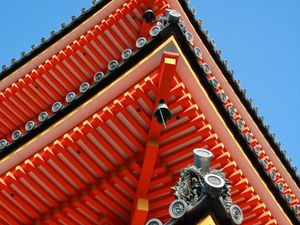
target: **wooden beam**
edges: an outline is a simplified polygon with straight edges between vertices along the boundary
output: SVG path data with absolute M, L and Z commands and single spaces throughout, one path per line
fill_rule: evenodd
M 150 185 L 152 174 L 157 158 L 159 147 L 159 139 L 161 131 L 162 125 L 158 123 L 153 115 L 148 133 L 148 140 L 146 144 L 145 150 L 145 154 L 141 172 L 134 200 L 131 217 L 131 225 L 140 225 L 145 223 L 147 219 L 148 213 L 148 209 L 147 211 L 139 209 L 139 199 L 144 199 L 148 201 L 148 190 Z M 162 99 L 167 103 L 170 87 L 171 89 L 172 78 L 174 77 L 178 60 L 178 55 L 173 53 L 164 53 L 161 62 L 159 70 L 159 81 L 158 90 L 152 112 L 154 112 L 157 106 L 161 99 Z

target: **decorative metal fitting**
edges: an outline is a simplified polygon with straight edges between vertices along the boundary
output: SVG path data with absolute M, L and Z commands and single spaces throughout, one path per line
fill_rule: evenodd
M 200 48 L 196 47 L 194 47 L 194 53 L 197 58 L 198 59 L 202 57 L 202 50 L 201 52 Z
M 204 34 L 206 35 L 207 38 L 209 36 L 209 32 L 206 28 L 206 30 L 204 30 Z
M 257 157 L 261 157 L 260 156 L 262 152 L 259 146 L 256 146 L 252 148 L 252 149 L 256 155 Z
M 146 10 L 143 16 L 143 18 L 147 24 L 151 24 L 155 19 L 155 15 L 152 9 L 150 8 Z
M 79 90 L 81 93 L 85 93 L 89 88 L 90 86 L 88 82 L 83 82 L 80 86 Z
M 243 220 L 243 213 L 241 209 L 238 205 L 233 205 L 231 206 L 229 211 L 232 219 L 237 225 L 242 224 Z
M 62 103 L 60 102 L 56 102 L 52 105 L 51 110 L 52 108 L 52 112 L 56 113 L 57 112 L 62 108 Z
M 200 148 L 196 148 L 193 150 L 194 156 L 194 165 L 198 168 L 200 169 L 201 167 L 201 171 L 204 173 L 207 173 L 209 170 L 211 159 L 213 158 L 213 154 L 209 151 L 205 149 Z
M 203 21 L 199 18 L 198 20 L 197 18 L 197 22 L 198 26 L 200 26 L 201 27 L 203 23 Z
M 206 174 L 204 177 L 204 187 L 203 192 L 209 194 L 212 198 L 216 198 L 216 197 L 220 196 L 221 193 L 225 184 L 225 182 L 223 178 L 215 174 Z
M 66 95 L 65 100 L 67 103 L 71 103 L 76 97 L 76 94 L 74 92 L 70 92 Z
M 71 21 L 74 22 L 75 21 L 77 17 L 74 15 L 71 17 Z
M 175 10 L 171 10 L 173 11 L 170 11 L 167 17 L 168 18 L 168 22 L 171 23 L 178 23 L 180 21 L 181 15 L 180 13 Z
M 186 40 L 192 44 L 193 42 L 193 36 L 190 32 L 186 32 L 185 34 Z
M 291 203 L 292 199 L 292 196 L 289 194 L 285 194 L 287 195 L 284 195 L 285 200 L 289 203 Z
M 275 171 L 273 170 L 272 169 L 269 173 L 269 175 L 272 181 L 275 182 L 277 180 L 277 176 Z
M 191 13 L 195 16 L 197 12 L 195 8 L 190 8 Z
M 159 124 L 163 124 L 166 128 L 166 124 L 165 126 L 167 120 L 171 120 L 172 118 L 172 114 L 169 109 L 167 105 L 167 104 L 164 103 L 164 101 L 161 101 L 157 106 L 155 111 L 154 114 L 154 119 L 155 117 L 157 121 Z
M 27 55 L 25 51 L 23 51 L 22 53 L 21 51 L 21 56 L 24 57 Z
M 117 60 L 113 60 L 111 61 L 110 61 L 108 65 L 108 69 L 111 71 L 115 70 L 118 66 L 118 61 Z
M 236 125 L 240 131 L 242 131 L 244 127 L 244 124 L 242 120 L 237 120 L 236 123 Z
M 284 186 L 282 182 L 278 182 L 280 183 L 277 183 L 277 187 L 282 194 L 285 190 Z
M 269 167 L 269 163 L 266 159 L 266 158 L 262 159 L 261 158 L 260 162 L 263 166 L 266 171 Z
M 235 110 L 232 106 L 231 106 L 227 108 L 227 110 L 231 118 L 232 118 L 236 115 Z
M 216 54 L 220 57 L 222 55 L 222 51 L 220 50 L 216 50 Z
M 45 43 L 47 39 L 44 37 L 42 38 L 41 39 L 41 43 L 44 44 Z
M 92 3 L 93 7 L 94 6 L 97 4 L 97 0 L 93 0 Z
M 61 25 L 61 29 L 63 29 L 67 27 L 66 23 L 62 23 Z
M 222 103 L 225 104 L 227 101 L 227 96 L 226 95 L 223 91 L 219 93 L 219 97 Z
M 11 58 L 11 63 L 12 65 L 16 64 L 17 61 L 14 57 L 12 60 Z
M 5 139 L 1 139 L 0 142 L 0 150 L 4 149 L 8 144 L 8 141 Z
M 146 224 L 144 225 L 163 225 L 161 221 L 158 219 L 157 218 L 153 218 L 153 219 L 148 220 Z
M 149 32 L 151 37 L 156 37 L 160 32 L 160 27 L 156 25 L 157 26 L 152 27 Z
M 183 217 L 187 210 L 187 206 L 188 206 L 186 202 L 184 200 L 180 199 L 177 199 L 173 201 L 170 205 L 169 209 L 169 213 L 172 218 L 177 219 Z
M 129 59 L 132 54 L 132 50 L 130 49 L 125 49 L 122 53 L 122 59 L 125 60 Z
M 250 133 L 246 133 L 244 136 L 246 140 L 248 143 L 249 145 L 252 141 L 252 135 Z
M 96 72 L 94 76 L 94 82 L 100 82 L 104 77 L 104 73 L 102 72 Z
M 228 71 L 229 75 L 233 76 L 234 74 L 234 70 L 230 70 Z
M 145 37 L 141 37 L 136 40 L 135 44 L 137 48 L 141 48 L 145 46 L 147 42 L 147 39 Z
M 13 141 L 15 141 L 19 139 L 22 135 L 22 134 L 20 130 L 16 130 L 12 133 L 11 137 Z
M 202 66 L 203 70 L 206 75 L 209 75 L 211 73 L 210 66 L 206 63 L 205 62 Z
M 210 81 L 211 85 L 215 88 L 213 89 L 218 89 L 220 86 L 219 82 L 214 78 L 210 79 Z
M 25 125 L 25 130 L 27 131 L 31 131 L 35 126 L 35 122 L 33 121 L 28 121 Z
M 48 118 L 49 114 L 45 111 L 41 112 L 38 116 L 38 118 L 39 122 L 43 122 Z
M 3 71 L 7 70 L 7 66 L 6 65 L 2 65 L 2 71 Z

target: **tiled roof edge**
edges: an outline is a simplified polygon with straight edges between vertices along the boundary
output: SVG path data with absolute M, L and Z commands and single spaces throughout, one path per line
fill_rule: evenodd
M 52 31 L 50 32 L 52 33 L 49 39 L 44 39 L 39 46 L 32 45 L 32 47 L 31 51 L 27 53 L 23 52 L 24 57 L 23 55 L 20 59 L 12 59 L 12 62 L 10 66 L 3 65 L 0 69 L 0 81 L 7 77 L 19 68 L 25 64 L 45 50 L 63 37 L 69 33 L 94 14 L 110 2 L 112 0 L 102 0 L 96 1 L 94 0 L 92 6 L 88 9 L 83 8 L 81 11 L 81 15 L 77 17 L 72 15 L 71 19 L 72 21 L 68 24 L 63 23 L 61 28 L 58 32 Z
M 193 14 L 189 8 L 188 3 L 184 0 L 178 0 L 181 6 L 187 15 L 191 23 L 194 27 L 197 33 L 200 37 L 203 42 L 216 63 L 222 72 L 228 82 L 232 87 L 234 91 L 249 113 L 255 122 L 266 139 L 274 150 L 276 154 L 280 159 L 287 170 L 295 181 L 299 188 L 300 186 L 300 179 L 295 168 L 291 165 L 290 161 L 286 158 L 285 151 L 280 149 L 279 142 L 274 139 L 275 135 L 269 132 L 269 126 L 263 123 L 262 117 L 258 116 L 257 112 L 257 108 L 253 107 L 251 103 L 245 96 L 245 90 L 241 89 L 237 81 L 233 77 L 231 71 L 227 69 L 226 62 L 222 60 L 220 56 L 217 54 L 217 50 L 215 50 L 214 46 L 202 29 L 199 26 L 198 22 Z

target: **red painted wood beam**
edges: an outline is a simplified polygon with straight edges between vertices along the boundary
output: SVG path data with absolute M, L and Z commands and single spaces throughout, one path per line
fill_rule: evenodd
M 152 175 L 153 170 L 156 162 L 159 148 L 159 138 L 161 131 L 161 123 L 160 125 L 152 115 L 150 127 L 148 133 L 148 140 L 146 144 L 145 153 L 142 169 L 138 183 L 135 196 L 131 217 L 131 225 L 137 225 L 144 224 L 146 221 L 148 213 L 148 191 Z M 176 68 L 178 60 L 178 55 L 171 53 L 164 53 L 161 62 L 159 72 L 160 77 L 159 80 L 158 91 L 156 97 L 155 103 L 152 112 L 154 112 L 157 106 L 162 98 L 166 104 L 169 95 L 169 91 L 171 87 L 171 83 L 172 79 L 176 72 Z

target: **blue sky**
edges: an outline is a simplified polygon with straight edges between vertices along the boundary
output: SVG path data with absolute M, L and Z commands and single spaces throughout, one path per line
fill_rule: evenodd
M 300 168 L 300 150 L 298 142 L 300 123 L 300 87 L 300 16 L 299 12 L 300 0 L 253 0 L 249 1 L 233 0 L 222 1 L 218 0 L 191 0 L 191 5 L 197 9 L 197 16 L 203 20 L 203 27 L 209 30 L 209 38 L 216 40 L 217 48 L 223 51 L 222 57 L 228 60 L 230 68 L 235 69 L 235 77 L 241 81 L 241 87 L 247 89 L 247 96 L 253 98 L 253 104 L 259 108 L 259 114 L 264 116 L 266 124 L 270 124 L 270 131 L 276 133 L 276 140 L 280 141 L 282 148 L 287 150 L 287 156 L 292 159 L 292 164 Z M 9 65 L 12 58 L 19 58 L 22 51 L 28 52 L 32 44 L 39 45 L 41 37 L 49 37 L 51 30 L 59 30 L 61 22 L 69 23 L 71 15 L 80 15 L 81 8 L 91 6 L 90 1 L 74 0 L 53 1 L 44 0 L 42 4 L 37 4 L 37 1 L 18 1 L 2 0 L 1 4 L 0 25 L 1 29 L 0 44 L 0 65 L 5 64 Z

